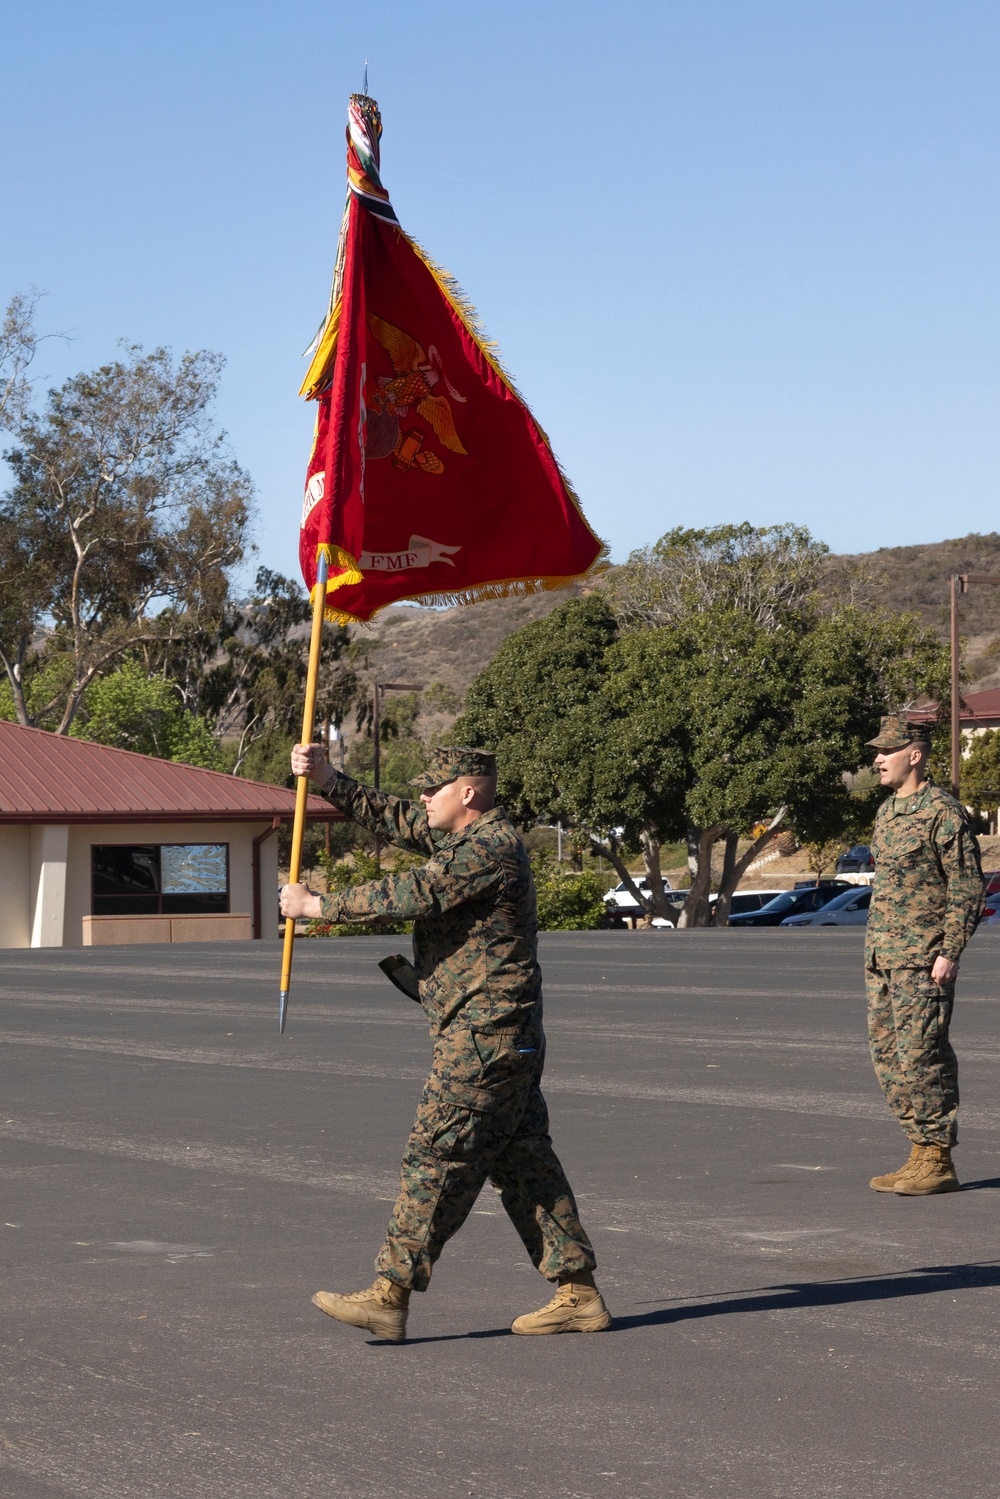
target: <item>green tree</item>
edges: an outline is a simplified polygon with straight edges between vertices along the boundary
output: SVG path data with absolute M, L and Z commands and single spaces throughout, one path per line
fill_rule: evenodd
M 420 701 L 417 692 L 384 694 L 380 712 L 380 789 L 405 798 L 414 798 L 413 778 L 427 769 L 427 748 L 418 732 Z M 351 738 L 346 767 L 352 776 L 369 784 L 374 780 L 374 758 L 373 717 L 371 709 L 371 697 L 366 694 L 359 706 L 358 728 L 364 730 Z
M 71 673 L 71 664 L 64 656 L 42 656 L 37 661 L 34 668 L 25 678 L 23 684 L 24 699 L 30 724 L 34 723 L 42 716 L 45 706 L 66 689 Z M 18 721 L 18 712 L 10 682 L 5 674 L 0 674 L 0 719 L 13 722 Z
M 605 676 L 604 657 L 618 633 L 614 618 L 602 594 L 598 593 L 560 606 L 549 615 L 506 638 L 490 665 L 477 677 L 466 697 L 465 709 L 452 731 L 456 741 L 503 747 L 499 767 L 501 800 L 520 824 L 538 817 L 551 822 L 572 823 L 578 808 L 589 799 L 596 757 L 601 751 L 601 727 L 595 712 L 595 700 Z M 574 734 L 579 735 L 578 752 L 573 751 Z
M 209 726 L 185 708 L 176 685 L 164 677 L 150 676 L 138 660 L 126 660 L 121 666 L 93 683 L 82 711 L 77 716 L 71 729 L 71 735 L 119 748 L 217 770 L 223 768 L 223 758 Z
M 0 430 L 15 428 L 24 417 L 30 404 L 31 386 L 28 371 L 43 337 L 65 335 L 38 335 L 35 326 L 35 314 L 41 293 L 34 289 L 12 296 L 0 320 Z
M 582 599 L 572 600 L 506 639 L 491 663 L 469 688 L 464 711 L 452 730 L 457 740 L 496 747 L 499 759 L 499 800 L 522 825 L 537 819 L 585 830 L 641 904 L 656 914 L 670 915 L 656 864 L 660 843 L 684 823 L 677 779 L 682 770 L 682 756 L 671 759 L 667 741 L 672 729 L 683 740 L 680 714 L 672 714 L 672 700 L 663 700 L 641 665 L 624 693 L 627 709 L 616 699 L 615 672 L 623 664 L 611 656 L 619 630 L 604 593 L 596 592 Z M 651 897 L 642 896 L 626 865 L 621 838 L 634 847 L 641 844 L 651 866 Z M 623 724 L 623 710 L 633 717 Z
M 214 636 L 206 643 L 183 632 L 164 646 L 149 648 L 150 664 L 184 683 L 185 704 L 211 722 L 218 738 L 231 746 L 232 771 L 257 779 L 284 782 L 288 776 L 288 754 L 301 732 L 302 707 L 309 654 L 311 604 L 302 584 L 266 568 L 259 568 L 251 596 L 237 607 L 226 611 L 216 620 Z M 329 712 L 338 726 L 364 689 L 348 657 L 349 635 L 345 629 L 326 626 L 322 635 L 318 697 L 320 717 Z
M 175 364 L 167 350 L 129 346 L 118 361 L 74 377 L 50 394 L 40 414 L 21 409 L 8 459 L 15 483 L 0 501 L 0 551 L 4 558 L 4 586 L 0 604 L 0 658 L 20 723 L 43 723 L 67 733 L 91 684 L 135 651 L 137 643 L 158 640 L 203 609 L 217 607 L 228 591 L 229 573 L 247 552 L 252 496 L 251 480 L 228 453 L 225 435 L 214 426 L 211 412 L 223 361 L 209 352 L 186 354 Z M 54 657 L 66 660 L 69 668 L 48 700 L 30 709 L 29 679 Z
M 714 919 L 723 923 L 740 877 L 787 820 L 809 842 L 838 836 L 856 814 L 844 777 L 869 756 L 863 745 L 884 712 L 922 691 L 937 692 L 948 672 L 945 654 L 937 639 L 913 619 L 866 608 L 820 606 L 813 585 L 823 550 L 798 531 L 740 528 L 671 533 L 662 543 L 649 580 L 641 557 L 632 570 L 633 585 L 649 584 L 657 611 L 622 608 L 622 589 L 571 602 L 510 638 L 470 690 L 455 732 L 473 743 L 495 745 L 500 755 L 501 795 L 523 819 L 563 820 L 585 827 L 647 914 L 669 915 L 662 887 L 659 851 L 664 841 L 685 840 L 692 879 L 681 924 L 709 923 L 713 849 L 722 842 L 723 862 Z M 616 846 L 620 837 L 642 849 L 651 894 L 640 893 Z M 739 843 L 760 822 L 765 827 L 740 854 Z M 799 570 L 794 590 L 784 576 L 786 566 Z
M 980 812 L 993 811 L 1000 805 L 1000 730 L 988 730 L 974 736 L 968 753 L 961 763 L 961 795 L 963 801 Z
M 381 878 L 388 872 L 399 873 L 421 862 L 417 857 L 395 850 L 389 869 L 381 867 L 374 856 L 355 851 L 349 861 L 320 855 L 317 861 L 325 873 L 328 893 L 346 889 L 354 885 Z M 412 931 L 412 922 L 396 922 L 386 919 L 367 922 L 335 923 L 316 920 L 308 922 L 305 936 L 402 935 Z
M 460 711 L 462 704 L 462 697 L 460 693 L 448 685 L 439 681 L 431 682 L 423 694 L 423 706 L 426 711 L 446 715 L 454 715 Z
M 578 873 L 563 873 L 557 861 L 548 856 L 532 860 L 537 899 L 538 923 L 540 931 L 559 930 L 593 930 L 604 926 L 606 911 L 603 895 L 607 882 L 595 869 Z
M 634 551 L 626 563 L 611 574 L 607 592 L 617 619 L 625 630 L 655 628 L 721 608 L 746 616 L 759 625 L 773 626 L 816 596 L 823 578 L 828 549 L 804 528 L 790 525 L 757 528 L 746 522 L 701 530 L 675 527 L 654 544 Z

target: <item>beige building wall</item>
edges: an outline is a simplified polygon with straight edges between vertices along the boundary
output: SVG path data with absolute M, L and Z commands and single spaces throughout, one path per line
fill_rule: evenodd
M 64 945 L 65 904 L 69 829 L 67 825 L 39 824 L 30 828 L 31 944 L 32 948 L 60 947 Z
M 278 905 L 279 891 L 278 834 L 273 832 L 260 846 L 261 870 L 261 909 L 262 923 L 261 938 L 268 940 L 277 940 L 279 935 L 279 916 Z M 255 835 L 271 824 L 266 824 L 260 828 L 254 827 L 251 831 Z
M 83 917 L 91 915 L 91 848 L 92 844 L 139 843 L 228 843 L 229 849 L 230 912 L 253 916 L 252 850 L 254 837 L 270 828 L 270 820 L 257 823 L 164 823 L 0 826 L 0 948 L 83 946 Z M 276 941 L 278 934 L 278 875 L 277 834 L 273 834 L 260 845 L 262 937 Z
M 31 910 L 32 902 L 30 829 L 22 826 L 0 827 L 0 948 L 20 948 L 29 946 L 31 938 Z
M 67 946 L 83 946 L 83 917 L 91 914 L 91 846 L 95 844 L 188 843 L 229 843 L 230 912 L 251 915 L 253 908 L 252 871 L 252 846 L 254 837 L 270 827 L 269 820 L 258 823 L 189 823 L 83 824 L 70 826 L 67 869 L 64 941 Z M 277 898 L 278 894 L 277 838 L 275 833 L 261 844 L 261 891 L 263 938 L 276 939 L 278 934 Z

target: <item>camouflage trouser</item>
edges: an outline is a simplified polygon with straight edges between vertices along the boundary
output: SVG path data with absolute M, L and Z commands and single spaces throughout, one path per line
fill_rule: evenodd
M 899 968 L 891 971 L 877 968 L 866 970 L 869 1040 L 875 1072 L 888 1102 L 908 1139 L 913 1143 L 951 1146 L 957 1142 L 956 1116 L 959 1104 L 958 1063 L 948 1035 L 954 997 L 954 984 L 939 986 L 931 981 L 928 969 Z
M 487 1179 L 499 1190 L 501 1202 L 523 1242 L 534 1265 L 550 1281 L 567 1272 L 592 1270 L 596 1263 L 592 1246 L 580 1223 L 573 1194 L 550 1140 L 546 1105 L 540 1089 L 545 1041 L 536 1028 L 483 1031 L 455 1028 L 436 1040 L 432 1071 L 424 1088 L 402 1163 L 400 1191 L 376 1265 L 377 1271 L 400 1285 L 420 1292 L 427 1288 L 433 1266 L 447 1241 L 463 1225 Z

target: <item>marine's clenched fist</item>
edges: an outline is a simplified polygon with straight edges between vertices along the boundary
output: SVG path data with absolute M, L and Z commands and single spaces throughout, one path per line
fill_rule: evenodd
M 322 786 L 333 772 L 333 768 L 326 760 L 323 747 L 319 744 L 314 743 L 308 745 L 296 744 L 291 751 L 291 771 L 296 777 L 307 776 L 315 785 Z
M 280 909 L 283 916 L 293 919 L 301 918 L 316 919 L 321 916 L 321 897 L 310 890 L 305 884 L 286 884 L 281 888 L 280 901 Z

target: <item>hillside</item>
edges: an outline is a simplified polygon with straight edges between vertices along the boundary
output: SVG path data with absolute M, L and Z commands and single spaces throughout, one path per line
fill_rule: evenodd
M 863 563 L 884 581 L 883 599 L 888 608 L 917 611 L 934 628 L 946 635 L 949 624 L 949 585 L 951 574 L 973 572 L 1000 576 L 1000 533 L 985 533 L 924 545 L 880 549 L 874 552 L 833 557 L 831 562 L 835 571 L 838 564 Z M 983 585 L 970 590 L 961 603 L 963 633 L 970 637 L 1000 633 L 1000 589 Z
M 439 684 L 448 691 L 435 694 L 439 705 L 421 714 L 420 728 L 423 735 L 433 735 L 446 728 L 455 717 L 468 687 L 494 656 L 505 638 L 529 623 L 543 617 L 565 600 L 582 594 L 579 583 L 563 590 L 520 597 L 485 600 L 476 604 L 439 609 L 408 605 L 393 606 L 377 617 L 371 629 L 358 628 L 353 632 L 356 645 L 366 658 L 365 675 L 372 681 L 423 684 L 426 688 Z
M 950 626 L 950 581 L 952 574 L 981 573 L 1000 577 L 1000 532 L 969 535 L 932 544 L 882 549 L 868 553 L 830 557 L 830 578 L 835 580 L 849 564 L 862 564 L 879 583 L 877 595 L 888 609 L 914 611 L 943 638 L 947 638 Z M 967 594 L 960 596 L 960 629 L 963 641 L 963 663 L 968 673 L 967 691 L 977 691 L 1000 686 L 1000 585 L 973 585 Z
M 579 584 L 568 589 L 519 598 L 489 600 L 474 605 L 437 610 L 413 605 L 394 606 L 377 618 L 372 629 L 355 630 L 356 643 L 368 659 L 365 674 L 372 680 L 443 685 L 450 692 L 438 695 L 439 708 L 422 716 L 421 729 L 430 734 L 446 728 L 466 691 L 508 635 L 583 591 Z M 1000 576 L 1000 533 L 987 533 L 925 545 L 880 549 L 870 553 L 830 557 L 827 588 L 835 594 L 848 564 L 864 563 L 875 585 L 867 588 L 892 609 L 914 611 L 945 638 L 949 627 L 949 581 L 953 572 L 981 572 Z M 1000 685 L 1000 587 L 982 586 L 971 590 L 961 601 L 961 626 L 972 691 Z

